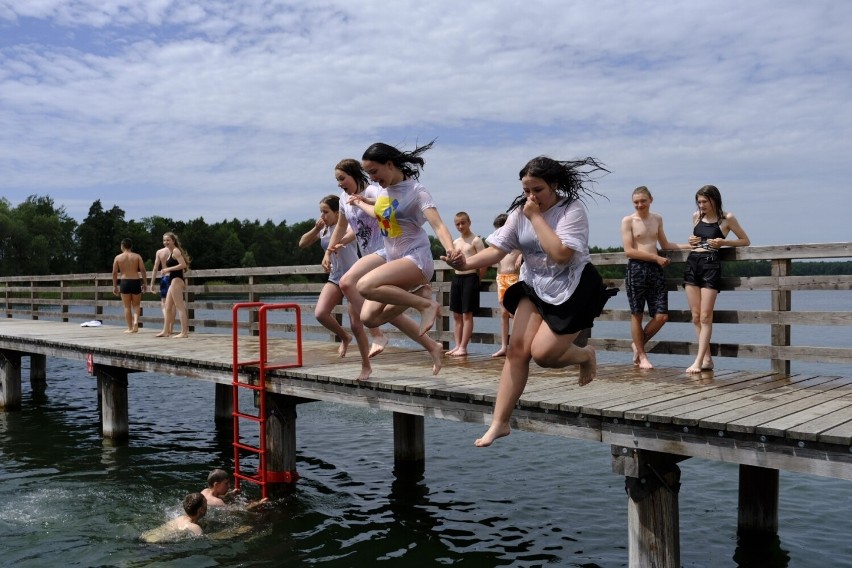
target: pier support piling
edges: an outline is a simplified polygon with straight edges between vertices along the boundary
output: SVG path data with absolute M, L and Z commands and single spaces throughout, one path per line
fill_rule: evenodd
M 30 354 L 30 382 L 33 398 L 37 400 L 42 400 L 45 398 L 47 386 L 46 377 L 46 355 L 40 354 Z
M 425 470 L 425 434 L 424 417 L 420 416 L 394 412 L 393 417 L 394 445 L 394 457 L 395 463 L 394 472 L 397 477 L 421 477 Z
M 99 382 L 99 387 L 101 407 L 101 420 L 103 437 L 114 442 L 123 442 L 129 437 L 128 369 L 95 364 L 94 372 Z
M 0 350 L 0 410 L 8 411 L 11 410 L 19 410 L 21 407 L 21 360 L 22 355 L 20 352 L 5 350 Z
M 777 534 L 778 528 L 779 470 L 747 465 L 739 465 L 738 532 L 738 536 L 746 538 L 751 537 L 771 537 Z
M 273 483 L 269 487 L 269 497 L 273 498 L 282 496 L 292 489 L 293 485 L 299 478 L 296 467 L 296 424 L 297 420 L 296 405 L 301 399 L 294 397 L 266 392 L 266 399 L 267 415 L 266 419 L 267 471 L 267 479 Z
M 676 464 L 686 458 L 677 455 L 613 446 L 613 472 L 625 475 L 625 487 L 628 494 L 628 539 L 630 568 L 680 568 L 679 515 L 679 505 L 680 469 Z
M 215 389 L 214 412 L 214 421 L 218 427 L 227 426 L 232 428 L 233 420 L 233 385 L 227 384 L 215 383 Z

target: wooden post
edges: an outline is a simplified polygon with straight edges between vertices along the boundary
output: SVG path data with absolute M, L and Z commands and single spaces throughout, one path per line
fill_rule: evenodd
M 628 540 L 630 568 L 680 568 L 679 517 L 679 504 L 680 470 L 676 463 L 686 458 L 677 455 L 613 446 L 613 472 L 625 475 L 625 484 L 628 495 Z
M 21 406 L 21 353 L 16 351 L 0 350 L 0 410 L 19 410 Z
M 232 429 L 233 423 L 233 387 L 229 384 L 215 383 L 215 390 L 214 415 L 214 420 L 218 426 L 222 426 L 229 425 Z
M 30 354 L 30 382 L 33 399 L 44 399 L 47 387 L 46 378 L 46 355 L 40 354 Z
M 424 417 L 415 415 L 393 412 L 394 445 L 394 474 L 398 477 L 402 476 L 406 477 L 413 476 L 419 478 L 425 472 L 425 436 Z
M 190 279 L 185 272 L 184 277 L 186 297 L 187 317 L 188 332 L 196 332 L 195 319 L 195 294 L 192 290 L 191 292 Z
M 439 332 L 452 331 L 450 323 L 450 317 L 439 314 L 435 322 L 435 330 Z M 441 305 L 443 313 L 444 309 L 449 307 L 450 295 L 449 291 L 438 290 L 436 294 L 436 302 Z M 435 270 L 435 277 L 436 283 L 442 283 L 451 281 L 453 272 L 449 269 Z M 442 341 L 443 348 L 446 349 L 450 347 L 450 341 Z M 449 280 L 446 278 L 449 274 Z
M 771 309 L 775 312 L 789 312 L 791 308 L 791 290 L 781 290 L 778 285 L 771 293 Z M 787 324 L 774 324 L 770 325 L 771 333 L 771 346 L 789 346 L 791 342 L 791 326 Z M 778 278 L 791 275 L 792 269 L 792 262 L 788 259 L 772 260 L 771 273 L 773 277 Z M 772 371 L 789 376 L 791 369 L 790 360 L 777 357 L 773 357 L 771 361 Z
M 747 465 L 739 465 L 738 534 L 742 537 L 766 537 L 776 535 L 778 530 L 779 474 L 779 470 Z
M 297 398 L 285 395 L 266 392 L 267 413 L 266 422 L 267 465 L 267 479 L 273 483 L 269 487 L 269 498 L 278 497 L 290 491 L 299 477 L 296 468 L 296 423 L 297 419 L 296 406 Z
M 127 388 L 128 384 L 128 371 L 121 368 L 95 364 L 94 371 L 100 383 L 102 432 L 104 438 L 117 442 L 126 440 L 129 435 L 129 409 Z

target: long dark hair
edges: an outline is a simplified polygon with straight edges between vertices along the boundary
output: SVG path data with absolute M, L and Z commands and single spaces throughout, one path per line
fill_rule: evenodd
M 357 188 L 356 193 L 362 193 L 369 183 L 369 178 L 362 168 L 360 163 L 356 160 L 351 158 L 341 160 L 335 167 L 335 170 L 339 170 L 350 176 L 355 180 Z
M 720 192 L 717 187 L 710 185 L 705 185 L 697 191 L 695 196 L 697 205 L 697 200 L 700 195 L 706 198 L 713 204 L 717 217 L 717 221 L 719 224 L 724 217 L 722 206 L 722 200 Z M 699 221 L 703 218 L 699 208 Z
M 401 170 L 405 178 L 419 179 L 420 169 L 425 166 L 425 161 L 419 156 L 431 148 L 435 141 L 433 140 L 426 145 L 417 147 L 412 152 L 403 152 L 393 146 L 379 142 L 372 144 L 363 154 L 362 159 L 384 164 L 388 162 L 393 162 L 394 166 Z
M 602 164 L 592 157 L 571 161 L 558 161 L 543 155 L 530 160 L 520 171 L 519 180 L 527 176 L 539 178 L 549 184 L 555 186 L 557 194 L 561 199 L 560 205 L 565 206 L 578 199 L 582 199 L 583 195 L 602 195 L 587 186 L 595 181 L 591 176 L 596 172 L 611 173 Z M 510 212 L 524 204 L 527 197 L 521 193 L 512 203 L 507 211 Z

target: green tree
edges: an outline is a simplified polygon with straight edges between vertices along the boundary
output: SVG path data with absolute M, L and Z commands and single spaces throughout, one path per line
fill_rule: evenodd
M 79 272 L 102 272 L 111 270 L 114 257 L 120 250 L 119 245 L 126 232 L 127 224 L 124 218 L 124 211 L 115 205 L 108 211 L 104 210 L 100 200 L 96 200 L 92 205 L 86 218 L 77 229 L 77 255 Z

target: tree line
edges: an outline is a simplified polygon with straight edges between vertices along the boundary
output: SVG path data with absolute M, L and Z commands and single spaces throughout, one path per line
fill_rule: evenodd
M 141 255 L 148 269 L 152 268 L 155 251 L 162 247 L 162 235 L 167 232 L 175 232 L 192 259 L 191 267 L 195 269 L 230 268 L 265 266 L 315 265 L 321 262 L 323 253 L 319 245 L 301 249 L 297 245 L 301 236 L 313 226 L 315 220 L 311 219 L 292 224 L 232 219 L 209 224 L 203 217 L 188 221 L 177 220 L 158 216 L 147 217 L 140 220 L 126 220 L 124 211 L 118 205 L 106 210 L 100 200 L 93 202 L 85 219 L 80 224 L 68 215 L 63 206 L 57 206 L 50 197 L 33 195 L 13 208 L 6 198 L 0 198 L 0 276 L 39 275 L 110 272 L 122 238 L 131 238 L 135 251 Z M 793 262 L 793 275 L 852 274 L 852 261 L 829 261 L 825 262 Z M 724 276 L 770 276 L 770 261 L 723 263 Z M 623 278 L 624 267 L 604 266 L 599 268 L 604 278 Z M 430 236 L 434 258 L 439 258 L 444 251 L 437 239 Z M 666 275 L 672 279 L 682 276 L 682 266 L 668 266 Z M 592 247 L 591 253 L 622 252 L 620 247 Z

